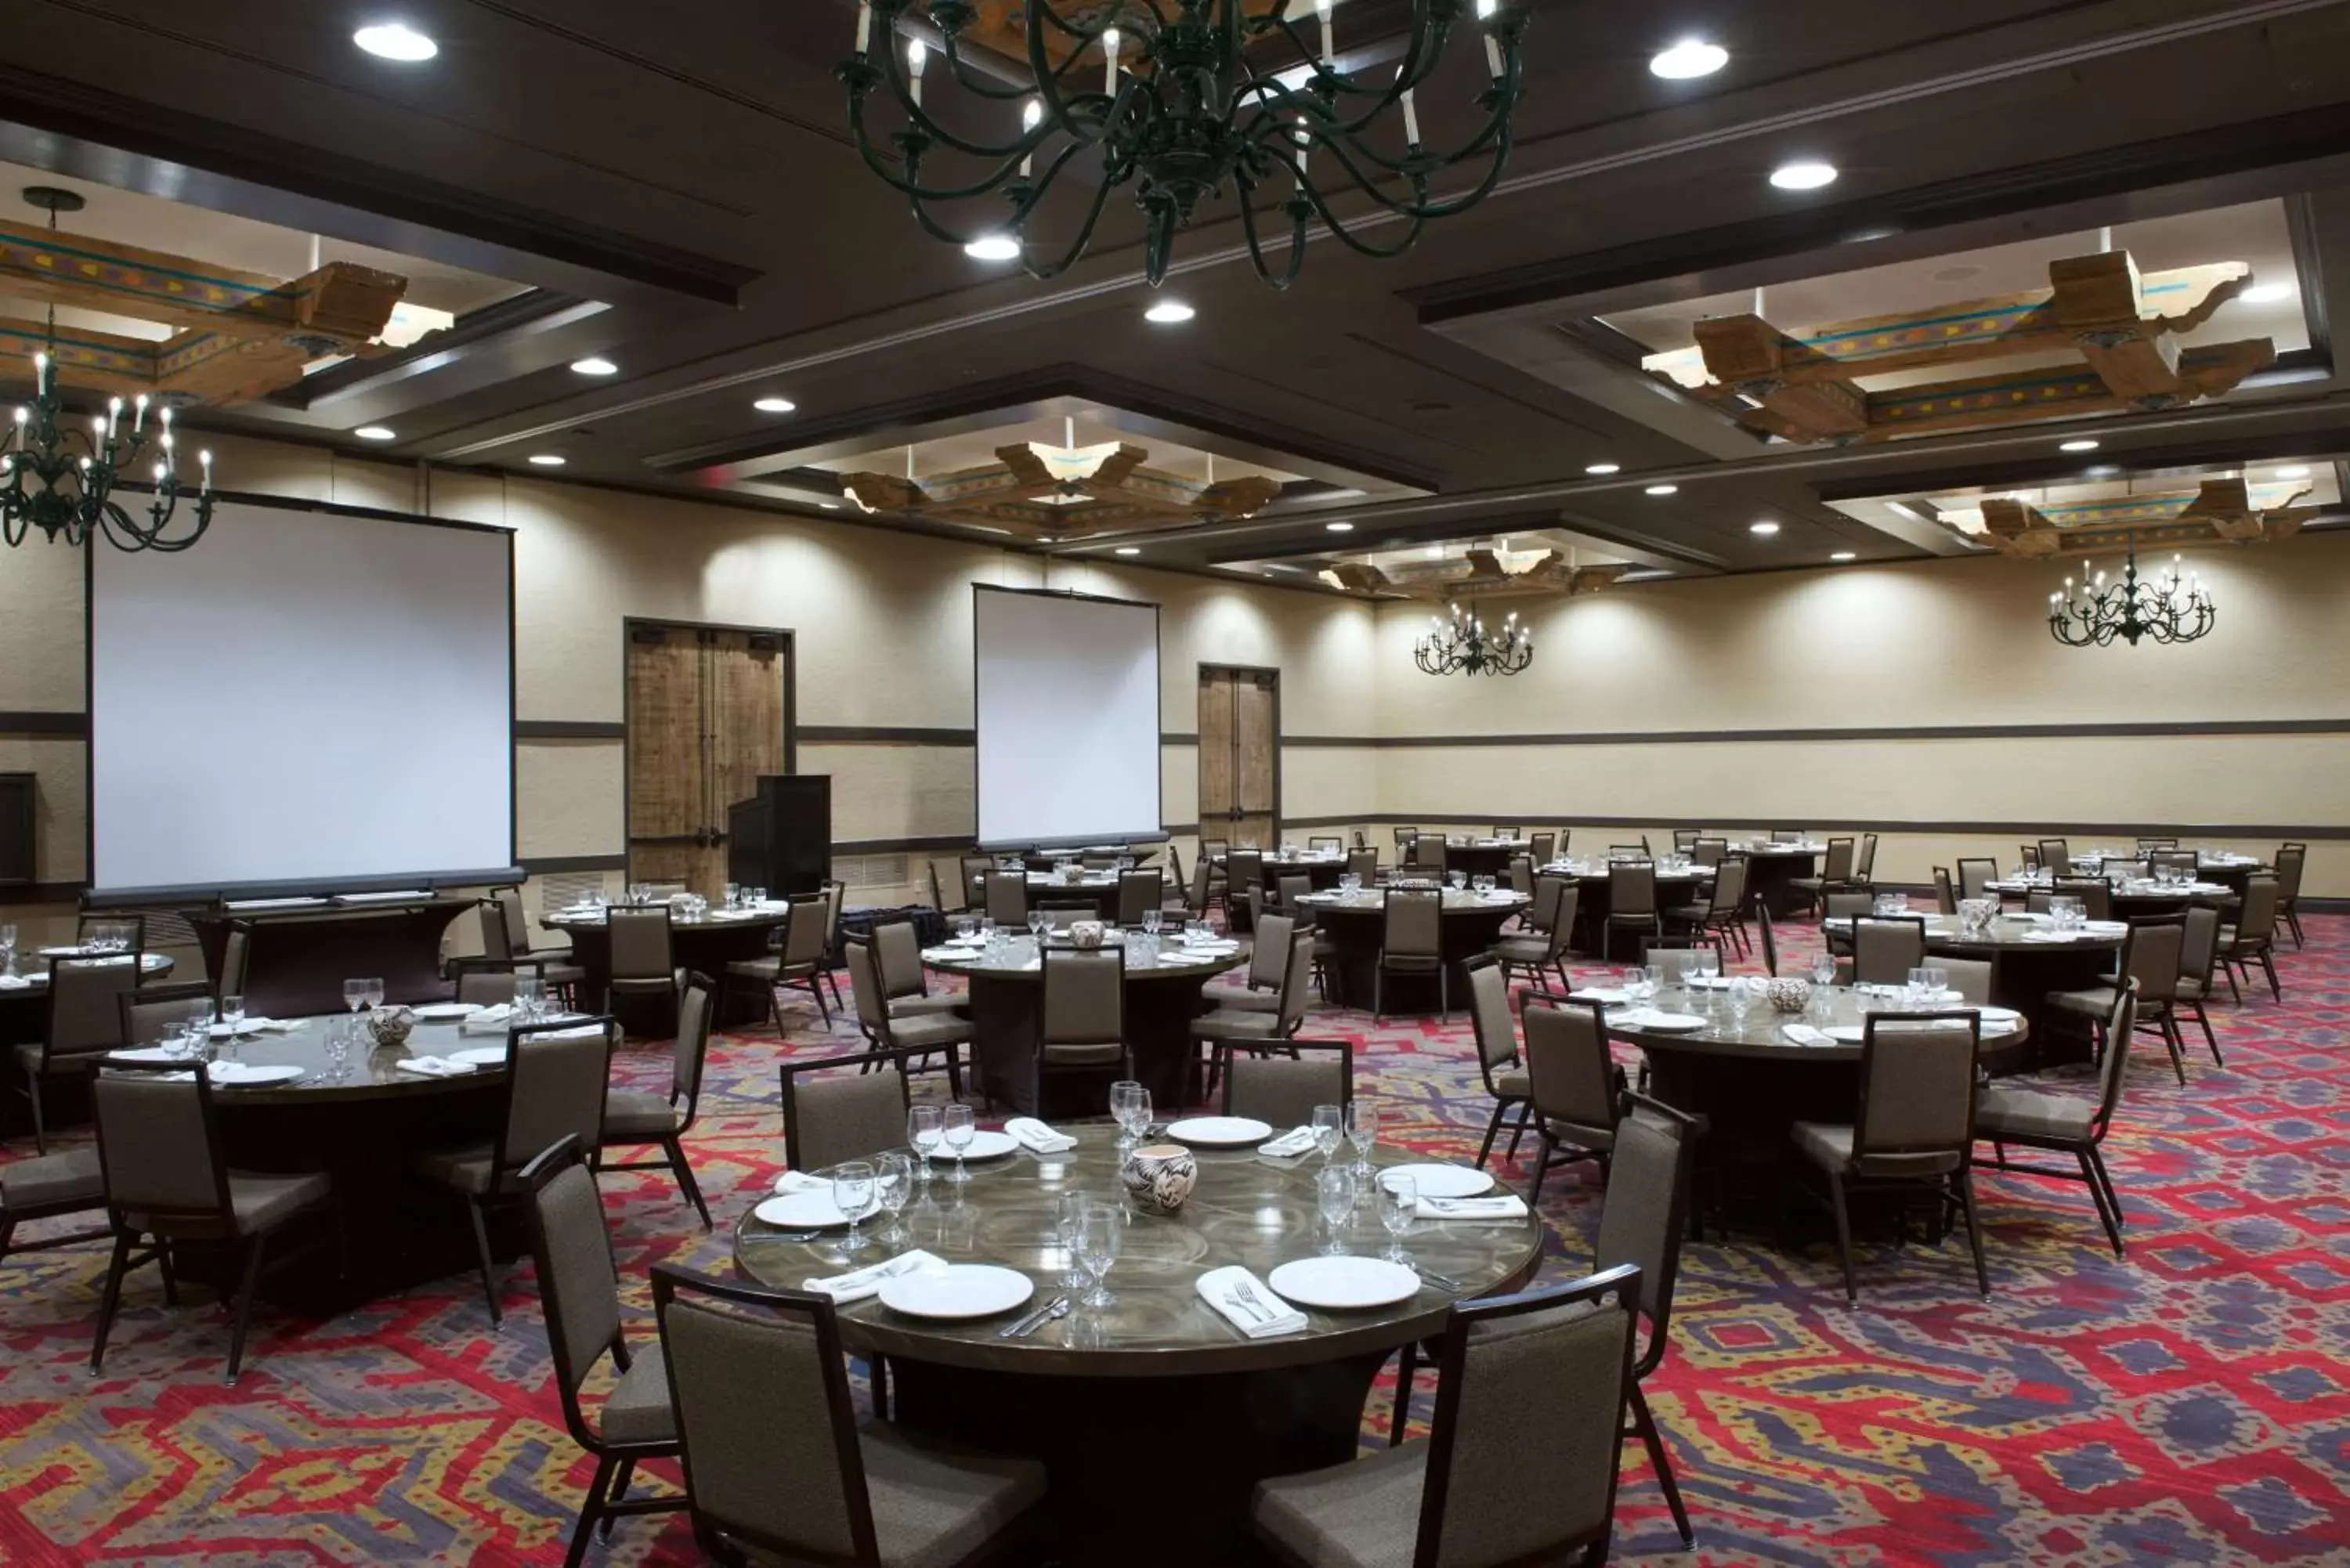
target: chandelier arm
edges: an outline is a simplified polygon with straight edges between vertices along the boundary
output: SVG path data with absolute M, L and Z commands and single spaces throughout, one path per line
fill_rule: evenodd
M 1340 73 L 1318 65 L 1316 83 L 1326 80 L 1349 96 L 1375 98 L 1354 120 L 1340 120 L 1334 104 L 1308 99 L 1325 119 L 1349 136 L 1360 135 L 1399 102 L 1404 92 L 1422 86 L 1441 61 L 1449 22 L 1437 24 L 1434 47 L 1430 47 L 1429 0 L 1414 0 L 1410 43 L 1393 79 L 1384 87 L 1357 87 L 1350 73 Z M 1300 98 L 1296 88 L 1251 67 L 1249 84 L 1261 97 L 1276 94 L 1284 105 L 1294 107 Z M 1235 101 L 1248 96 L 1246 88 L 1235 94 Z
M 1045 125 L 1040 124 L 1035 132 L 1024 131 L 1009 143 L 1000 145 L 977 141 L 951 132 L 928 114 L 914 98 L 910 88 L 910 74 L 901 55 L 895 48 L 883 48 L 878 68 L 868 56 L 864 62 L 868 69 L 876 69 L 911 128 L 927 141 L 977 158 L 1002 161 L 1003 167 L 1016 167 L 1018 160 L 1042 140 Z M 869 136 L 863 124 L 863 91 L 851 90 L 851 128 L 861 151 L 869 147 Z M 985 184 L 969 191 L 934 193 L 929 199 L 958 199 L 993 188 Z M 910 192 L 910 187 L 874 163 L 872 152 L 867 151 L 867 161 L 892 183 Z M 1077 102 L 1104 95 L 1086 94 L 1078 96 Z M 1074 137 L 1083 134 L 1072 126 L 1065 125 Z
M 1050 69 L 1045 50 L 1044 29 L 1035 24 L 1039 16 L 1082 43 L 1071 58 L 1083 52 L 1083 44 L 1097 41 L 1102 28 L 1089 34 L 1072 26 L 1054 11 L 1047 0 L 1026 0 L 1028 10 L 1027 43 L 1032 77 L 1045 111 L 1038 129 L 1056 125 L 1087 146 L 1104 139 L 1117 120 L 1125 99 L 1124 89 L 1111 101 L 1108 112 L 1093 135 L 1087 136 L 1072 117 L 1071 105 L 1105 95 L 1082 93 L 1065 99 L 1056 73 Z
M 1017 167 L 1024 154 L 1017 146 L 1003 159 L 993 174 L 980 182 L 965 187 L 931 187 L 920 182 L 919 156 L 905 161 L 908 172 L 903 175 L 876 151 L 864 125 L 861 102 L 852 98 L 850 111 L 850 127 L 855 146 L 869 171 L 895 190 L 917 202 L 956 201 L 984 195 L 999 188 Z
M 1294 223 L 1285 266 L 1277 277 L 1267 264 L 1257 225 L 1254 202 L 1249 199 L 1253 188 L 1244 185 L 1241 192 L 1240 212 L 1251 263 L 1260 278 L 1277 292 L 1285 292 L 1301 275 L 1308 237 L 1308 220 L 1311 214 L 1311 205 L 1294 196 L 1284 205 Z
M 1076 235 L 1057 261 L 1042 265 L 1024 263 L 1024 272 L 1041 281 L 1048 281 L 1066 272 L 1084 253 L 1104 211 L 1110 193 L 1118 183 L 1106 179 L 1098 185 L 1084 223 Z M 1074 155 L 1074 147 L 1064 157 Z

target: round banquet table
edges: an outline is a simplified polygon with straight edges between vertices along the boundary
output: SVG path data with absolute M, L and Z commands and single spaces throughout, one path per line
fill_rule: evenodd
M 1537 871 L 1538 876 L 1566 877 L 1578 889 L 1575 931 L 1570 942 L 1576 950 L 1609 957 L 1600 945 L 1611 907 L 1609 870 L 1603 865 L 1595 868 L 1579 860 L 1555 861 Z M 1713 875 L 1711 867 L 1692 865 L 1677 870 L 1659 869 L 1656 878 L 1656 902 L 1659 911 L 1699 903 Z
M 1052 1472 L 1045 1503 L 1063 1532 L 1066 1563 L 1143 1568 L 1247 1561 L 1249 1493 L 1258 1480 L 1347 1461 L 1356 1455 L 1364 1401 L 1384 1360 L 1399 1346 L 1440 1334 L 1453 1300 L 1521 1285 L 1538 1264 L 1544 1231 L 1534 1216 L 1497 1223 L 1419 1223 L 1404 1243 L 1417 1266 L 1454 1282 L 1458 1292 L 1428 1284 L 1403 1304 L 1356 1313 L 1307 1312 L 1303 1332 L 1252 1341 L 1199 1298 L 1195 1282 L 1211 1268 L 1243 1264 L 1263 1282 L 1277 1264 L 1313 1254 L 1322 1242 L 1314 1185 L 1320 1159 L 1276 1160 L 1248 1151 L 1198 1151 L 1199 1185 L 1177 1216 L 1133 1215 L 1107 1285 L 1118 1300 L 1102 1309 L 1081 1308 L 1017 1341 L 999 1337 L 1018 1313 L 962 1324 L 904 1318 L 872 1298 L 839 1308 L 841 1335 L 852 1349 L 889 1359 L 894 1418 L 913 1430 L 984 1451 L 1040 1458 Z M 907 1209 L 903 1241 L 865 1247 L 852 1262 L 833 1238 L 803 1244 L 746 1212 L 735 1232 L 736 1266 L 752 1280 L 788 1289 L 910 1246 L 953 1262 L 992 1262 L 1028 1273 L 1038 1288 L 1030 1308 L 1053 1300 L 1066 1257 L 1055 1240 L 1053 1199 L 1076 1189 L 1112 1199 L 1119 1189 L 1113 1127 L 1068 1124 L 1080 1144 L 1062 1156 L 1019 1154 L 971 1168 L 972 1180 L 959 1191 L 940 1178 Z M 1388 1244 L 1372 1203 L 1363 1202 L 1339 1235 L 1348 1252 L 1366 1255 Z M 1416 1160 L 1404 1151 L 1375 1149 L 1379 1166 Z
M 1285 877 L 1307 876 L 1315 890 L 1326 890 L 1336 887 L 1347 866 L 1345 854 L 1302 852 L 1293 858 L 1264 857 L 1261 864 L 1261 882 L 1269 904 L 1278 896 L 1280 880 Z M 1211 864 L 1221 870 L 1228 864 L 1228 857 L 1220 853 L 1211 857 Z
M 927 968 L 966 978 L 969 1012 L 979 1032 L 975 1054 L 979 1082 L 988 1097 L 1028 1115 L 1070 1115 L 1069 1104 L 1042 1104 L 1036 1067 L 1043 978 L 1034 937 L 1000 934 L 995 946 L 962 952 L 932 949 L 922 954 Z M 1209 980 L 1250 961 L 1251 949 L 1242 942 L 1236 953 L 1169 962 L 1176 944 L 1126 933 L 1125 1040 L 1133 1057 L 1135 1078 L 1150 1088 L 1154 1105 L 1163 1109 L 1194 1105 L 1201 1094 L 1200 1049 L 1190 1035 L 1191 1022 L 1206 1011 L 1201 990 Z M 1054 1093 L 1067 1093 L 1084 1116 L 1105 1103 L 1095 1074 L 1055 1075 Z
M 1744 856 L 1748 863 L 1746 897 L 1750 902 L 1761 904 L 1777 920 L 1793 913 L 1803 900 L 1790 885 L 1796 879 L 1814 877 L 1819 857 L 1826 851 L 1825 844 L 1767 842 L 1731 843 L 1731 852 Z
M 2046 929 L 2042 919 L 2014 915 L 2001 915 L 1980 935 L 1966 934 L 1958 917 L 1929 913 L 1923 917 L 1929 954 L 1991 962 L 1990 1001 L 2022 1012 L 2033 1026 L 2036 1048 L 2043 1053 L 2055 1042 L 2045 1038 L 2045 997 L 2052 992 L 2080 990 L 2102 984 L 2109 978 L 2127 929 L 2118 920 L 2095 924 L 2087 931 L 2065 941 L 2047 941 L 2035 935 Z M 2021 1070 L 2015 1053 L 2003 1052 L 1993 1070 Z M 1848 928 L 1848 919 L 1824 921 L 1825 927 Z M 1899 919 L 1919 918 L 1913 912 Z
M 1117 917 L 1120 886 L 1116 873 L 1085 873 L 1077 882 L 1066 881 L 1050 871 L 1026 873 L 1027 898 L 1032 909 L 1055 904 L 1089 905 L 1097 918 L 1110 920 Z M 983 888 L 978 908 L 984 909 Z
M 1447 871 L 1459 871 L 1470 876 L 1492 876 L 1506 883 L 1511 859 L 1531 850 L 1531 841 L 1524 839 L 1509 840 L 1480 838 L 1466 842 L 1446 841 L 1444 864 Z
M 2124 920 L 2178 914 L 2198 904 L 2223 909 L 2231 909 L 2240 902 L 2239 893 L 2225 883 L 2211 881 L 2167 885 L 2134 880 L 2112 885 L 2107 892 L 2112 918 Z M 2053 891 L 2050 882 L 2005 878 L 1985 884 L 1989 892 L 2017 898 Z
M 1315 914 L 1317 929 L 1331 940 L 1335 950 L 1325 965 L 1331 1002 L 1367 1010 L 1372 1006 L 1384 930 L 1384 889 L 1315 892 L 1300 902 Z M 1526 898 L 1503 889 L 1488 894 L 1446 888 L 1442 896 L 1441 950 L 1448 974 L 1449 997 L 1455 1008 L 1466 1007 L 1469 989 L 1461 963 L 1491 948 L 1506 921 L 1531 903 Z M 1433 975 L 1398 973 L 1388 975 L 1384 992 L 1388 1013 L 1434 1008 L 1440 1000 Z
M 763 1012 L 756 996 L 728 991 L 724 984 L 727 964 L 767 956 L 771 934 L 789 919 L 789 906 L 773 903 L 756 910 L 712 911 L 698 919 L 671 917 L 671 957 L 676 968 L 705 975 L 720 985 L 719 1011 L 714 1022 L 722 1025 L 757 1021 Z M 591 1012 L 604 1009 L 611 976 L 608 934 L 601 911 L 591 915 L 567 912 L 548 916 L 540 923 L 570 937 L 573 961 L 586 972 L 576 1002 Z M 631 997 L 612 1010 L 631 1036 L 672 1038 L 677 1025 L 675 1001 Z

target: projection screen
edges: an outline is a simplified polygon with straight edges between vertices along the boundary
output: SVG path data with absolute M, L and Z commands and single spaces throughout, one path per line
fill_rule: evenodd
M 512 549 L 507 531 L 337 508 L 223 500 L 205 535 L 179 554 L 128 553 L 91 545 L 88 593 L 92 882 L 99 891 L 287 888 L 321 890 L 387 879 L 455 880 L 515 865 Z
M 980 843 L 989 846 L 1094 844 L 1155 838 L 1161 835 L 1159 606 L 1127 601 L 979 586 L 975 589 L 976 797 Z

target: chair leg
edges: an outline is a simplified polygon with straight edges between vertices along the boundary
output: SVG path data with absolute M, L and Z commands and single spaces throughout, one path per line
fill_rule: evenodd
M 2296 949 L 2300 950 L 2305 947 L 2303 933 L 2298 919 L 2297 909 L 2287 908 L 2284 916 L 2287 925 L 2295 942 Z
M 247 1245 L 246 1260 L 238 1293 L 225 1381 L 232 1386 L 237 1381 L 254 1301 L 257 1293 L 267 1241 L 267 1231 L 262 1231 L 253 1236 Z
M 1498 1137 L 1508 1103 L 1497 1100 L 1475 1162 L 1476 1168 L 1482 1169 L 1490 1158 L 1493 1145 Z M 5 1253 L 5 1237 L 0 1233 L 0 1253 Z
M 2222 969 L 2228 979 L 2230 988 L 2232 1000 L 2239 1005 L 2242 1004 L 2242 996 L 2237 975 L 2238 960 L 2230 956 L 2222 959 Z
M 2268 982 L 2271 987 L 2273 1000 L 2281 1004 L 2282 997 L 2278 973 L 2273 960 L 2273 949 L 2270 946 L 2264 946 L 2258 955 Z
M 38 1068 L 28 1068 L 26 1072 L 27 1090 L 36 1140 L 36 1155 L 46 1155 L 45 1109 L 42 1079 Z
M 1677 1481 L 1659 1428 L 1637 1382 L 1627 1390 L 1633 1420 L 1668 1502 L 1684 1549 L 1694 1546 L 1694 1532 L 1677 1485 Z
M 634 1461 L 632 1458 L 619 1459 L 608 1501 L 613 1505 L 623 1501 L 632 1475 Z M 608 1511 L 599 1522 L 596 1532 L 599 1540 L 608 1543 L 617 1517 Z
M 1536 1168 L 1533 1177 L 1527 1199 L 1529 1208 L 1538 1204 L 1544 1179 L 1552 1161 L 1552 1157 L 1558 1145 L 1546 1126 L 1539 1132 Z
M 580 1511 L 565 1559 L 566 1568 L 577 1568 L 584 1559 L 591 1535 L 597 1532 L 599 1524 L 609 1525 L 605 1514 L 607 1489 L 616 1462 L 609 1456 L 598 1456 L 597 1467 Z
M 1512 1162 L 1515 1161 L 1523 1135 L 1531 1124 L 1532 1104 L 1530 1100 L 1521 1104 L 1519 1115 L 1513 1129 L 1511 1142 L 1506 1156 Z
M 180 1305 L 176 1279 L 176 1269 L 172 1260 L 169 1244 L 159 1240 L 156 1255 L 166 1305 L 176 1308 Z
M 99 1373 L 111 1322 L 118 1310 L 122 1282 L 135 1239 L 128 1231 L 118 1232 L 102 1293 L 99 1316 L 95 1330 L 90 1368 L 93 1374 Z
M 2175 1038 L 2170 1030 L 2161 1030 L 2161 1035 L 2171 1060 L 2178 1083 L 2182 1086 L 2186 1085 L 2187 1080 L 2184 1069 L 2184 1058 L 2178 1040 Z M 2116 1048 L 2127 1050 L 2128 1042 L 2121 1042 Z
M 2202 1002 L 2199 1001 L 2193 1003 L 2193 1015 L 2201 1031 L 2206 1036 L 2208 1047 L 2213 1055 L 2216 1063 L 2220 1061 L 2220 1052 L 2213 1029 L 2208 1015 L 2208 1010 Z
M 2103 1160 L 2101 1150 L 2093 1143 L 2088 1149 L 2088 1165 L 2105 1196 L 2106 1206 L 2113 1217 L 2116 1229 L 2126 1228 L 2126 1215 L 2108 1168 Z M 2121 1250 L 2116 1237 L 2116 1251 Z
M 1991 1298 L 1979 1220 L 1971 1191 L 1970 1173 L 1962 1168 L 1955 1175 L 1954 1181 L 1960 1208 L 1964 1215 L 1974 1268 L 1982 1300 Z
M 479 1270 L 492 1326 L 502 1325 L 502 1314 L 494 1280 L 494 1267 L 486 1231 L 485 1207 L 481 1200 L 468 1196 L 465 1200 L 474 1239 Z
M 2109 1210 L 2104 1188 L 2091 1162 L 2094 1151 L 2089 1146 L 2082 1146 L 2074 1150 L 2084 1181 L 2089 1188 L 2099 1216 L 2117 1259 L 2125 1255 L 2118 1223 Z
M 706 1231 L 713 1228 L 711 1215 L 683 1152 L 680 1139 L 674 1136 L 663 1141 L 670 1166 L 679 1183 L 682 1193 L 700 1215 Z
M 1407 1427 L 1413 1381 L 1418 1366 L 1418 1343 L 1409 1340 L 1399 1352 L 1396 1390 L 1392 1403 L 1388 1443 L 1390 1449 L 1401 1443 Z
M 1831 1172 L 1829 1178 L 1836 1237 L 1848 1305 L 1856 1305 L 1856 1293 L 1848 1212 L 1843 1179 L 1840 1173 Z

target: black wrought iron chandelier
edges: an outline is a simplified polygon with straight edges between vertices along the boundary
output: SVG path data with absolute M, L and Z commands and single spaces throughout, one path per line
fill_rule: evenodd
M 57 390 L 58 366 L 56 309 L 47 309 L 47 347 L 34 356 L 35 390 L 30 405 L 19 406 L 0 441 L 0 540 L 14 547 L 37 527 L 48 539 L 78 546 L 99 535 L 126 551 L 185 549 L 203 535 L 213 514 L 211 452 L 198 453 L 203 480 L 191 509 L 192 526 L 172 535 L 181 496 L 171 408 L 155 408 L 160 455 L 151 469 L 151 499 L 141 520 L 114 499 L 113 493 L 146 449 L 151 399 L 140 393 L 128 409 L 120 396 L 109 398 L 104 413 L 92 416 L 87 430 L 71 423 Z M 37 186 L 25 191 L 26 200 L 47 210 L 52 232 L 59 212 L 79 211 L 84 200 L 72 191 Z
M 848 88 L 850 128 L 869 168 L 909 198 L 917 222 L 931 235 L 1052 278 L 1084 255 L 1112 192 L 1130 184 L 1146 221 L 1145 273 L 1154 287 L 1167 275 L 1177 234 L 1192 222 L 1203 201 L 1233 190 L 1250 254 L 1261 277 L 1281 289 L 1297 278 L 1314 221 L 1361 254 L 1386 259 L 1409 251 L 1429 222 L 1467 211 L 1493 190 L 1512 151 L 1512 118 L 1519 99 L 1525 0 L 1473 0 L 1487 75 L 1474 99 L 1484 122 L 1456 149 L 1432 151 L 1422 142 L 1416 94 L 1435 74 L 1472 0 L 1411 0 L 1409 34 L 1391 80 L 1368 81 L 1369 69 L 1339 70 L 1331 0 L 1311 0 L 1319 23 L 1309 39 L 1301 0 L 1067 0 L 1068 16 L 1045 0 L 1020 0 L 1028 67 L 1010 81 L 972 61 L 963 36 L 980 12 L 972 0 L 862 0 L 854 54 L 836 73 Z M 958 106 L 957 128 L 1001 118 L 1007 129 L 997 136 L 948 129 L 923 106 L 925 60 L 932 51 L 943 57 L 946 77 L 978 102 Z M 1031 220 L 1063 182 L 1084 186 L 1079 227 L 1065 244 L 1035 236 Z M 932 208 L 992 197 L 1008 205 L 1003 222 L 958 228 Z M 1283 191 L 1289 245 L 1276 265 L 1258 210 L 1265 196 Z M 906 120 L 887 137 L 894 160 L 873 143 L 867 100 L 879 88 Z M 1475 184 L 1446 195 L 1430 192 L 1431 178 L 1463 164 L 1479 170 Z M 1404 224 L 1392 243 L 1373 243 L 1359 231 L 1388 219 Z M 932 173 L 931 154 L 941 148 L 960 156 L 958 174 Z M 1091 68 L 1102 71 L 1098 91 L 1085 84 Z
M 1431 615 L 1431 631 L 1417 641 L 1414 657 L 1420 670 L 1432 675 L 1479 674 L 1515 675 L 1529 667 L 1533 655 L 1532 631 L 1519 624 L 1517 612 L 1512 610 L 1499 630 L 1488 630 L 1472 602 L 1465 611 L 1457 604 L 1451 607 L 1451 621 Z
M 2133 646 L 2147 637 L 2159 643 L 2189 643 L 2209 634 L 2216 621 L 2216 607 L 2199 576 L 2185 576 L 2178 556 L 2158 576 L 2142 583 L 2137 575 L 2133 539 L 2127 545 L 2122 577 L 2110 585 L 2102 570 L 2078 582 L 2066 576 L 2063 590 L 2050 594 L 2049 623 L 2053 635 L 2061 642 L 2075 647 L 2106 646 L 2118 638 Z

